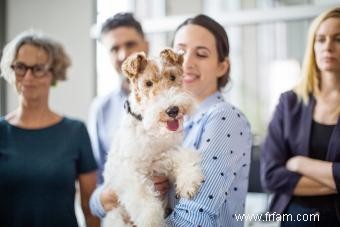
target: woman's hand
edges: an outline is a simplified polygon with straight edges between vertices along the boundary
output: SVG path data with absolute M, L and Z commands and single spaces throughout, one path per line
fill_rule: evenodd
M 164 199 L 169 189 L 170 185 L 167 177 L 163 176 L 154 176 L 152 179 L 156 191 L 159 192 L 159 197 L 160 199 Z
M 105 211 L 106 212 L 107 212 L 116 207 L 117 207 L 118 203 L 118 198 L 115 192 L 109 188 L 104 188 L 101 194 L 100 195 L 100 201 Z
M 308 160 L 308 157 L 300 156 L 295 156 L 291 158 L 287 161 L 286 166 L 286 168 L 290 171 L 295 172 L 299 172 L 300 166 L 303 165 L 304 162 L 307 158 Z

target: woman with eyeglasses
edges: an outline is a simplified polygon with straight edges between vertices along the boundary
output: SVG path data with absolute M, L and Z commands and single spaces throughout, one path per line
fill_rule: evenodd
M 90 214 L 88 203 L 89 198 L 96 186 L 96 164 L 92 153 L 90 140 L 85 126 L 82 122 L 60 115 L 49 108 L 49 92 L 51 86 L 56 85 L 57 81 L 66 80 L 66 71 L 70 64 L 70 60 L 61 45 L 42 34 L 31 32 L 26 32 L 19 35 L 5 46 L 1 62 L 1 73 L 5 80 L 15 87 L 18 95 L 19 103 L 17 109 L 3 117 L 0 117 L 0 226 L 13 227 L 23 226 L 27 227 L 78 226 L 76 218 L 74 205 L 75 197 L 75 182 L 79 182 L 82 209 L 88 226 L 99 226 L 99 220 Z

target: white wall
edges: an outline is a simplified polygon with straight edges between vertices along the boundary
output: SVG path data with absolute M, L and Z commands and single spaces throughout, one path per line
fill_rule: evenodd
M 69 80 L 61 82 L 55 88 L 51 88 L 50 106 L 57 112 L 73 117 L 79 118 L 83 120 L 87 120 L 89 106 L 95 93 L 95 43 L 90 37 L 90 26 L 95 23 L 95 12 L 96 12 L 94 0 L 7 0 L 7 41 L 11 39 L 24 30 L 32 28 L 40 30 L 48 34 L 60 42 L 64 45 L 72 60 L 72 66 L 68 72 Z M 17 98 L 13 88 L 9 87 L 7 99 L 7 112 L 11 111 L 17 107 Z

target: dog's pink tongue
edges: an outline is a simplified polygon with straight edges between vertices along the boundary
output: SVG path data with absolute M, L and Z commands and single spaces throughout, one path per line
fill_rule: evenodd
M 171 120 L 167 121 L 167 128 L 172 131 L 176 131 L 179 127 L 179 121 L 175 119 L 176 120 Z

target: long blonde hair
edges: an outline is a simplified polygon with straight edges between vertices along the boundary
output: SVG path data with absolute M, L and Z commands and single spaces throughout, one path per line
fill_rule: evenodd
M 307 46 L 302 67 L 302 80 L 297 85 L 294 90 L 298 97 L 306 104 L 308 103 L 309 99 L 309 95 L 313 95 L 315 98 L 320 92 L 320 72 L 316 64 L 315 56 L 314 51 L 315 35 L 321 23 L 327 19 L 332 18 L 340 18 L 340 6 L 326 11 L 321 14 L 316 18 L 314 20 L 311 25 L 309 29 Z M 340 112 L 340 107 L 336 109 L 339 114 Z

